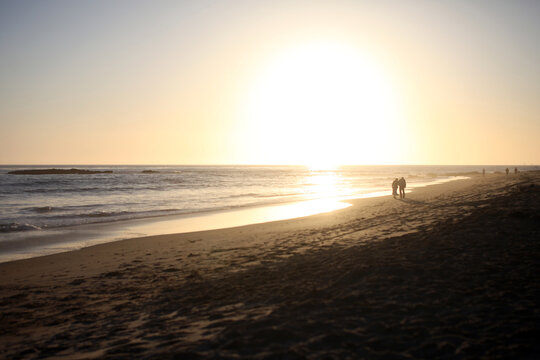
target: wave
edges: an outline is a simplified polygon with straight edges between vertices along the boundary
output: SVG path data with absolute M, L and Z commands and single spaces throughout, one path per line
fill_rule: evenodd
M 244 197 L 251 198 L 285 198 L 283 199 L 288 198 L 294 196 L 300 196 L 304 194 L 299 192 L 293 193 L 274 193 L 266 194 L 256 193 L 250 192 L 252 193 L 245 193 L 228 195 L 228 196 L 221 197 L 221 199 L 225 199 L 244 198 Z
M 54 210 L 56 210 L 53 207 L 49 206 L 44 206 L 42 207 L 32 207 L 24 209 L 31 212 L 40 213 L 40 214 L 52 212 Z
M 234 198 L 251 197 L 256 197 L 260 194 L 254 193 L 242 193 L 240 194 L 235 194 L 222 197 L 222 199 Z
M 58 206 L 39 206 L 22 208 L 21 210 L 26 213 L 46 214 L 50 213 L 54 213 L 74 211 L 76 209 L 88 209 L 97 208 L 103 205 L 100 204 L 94 204 L 90 205 L 80 205 Z
M 58 215 L 49 217 L 48 219 L 53 220 L 71 219 L 100 218 L 111 218 L 116 217 L 127 218 L 140 217 L 149 217 L 165 215 L 182 211 L 179 209 L 162 209 L 160 210 L 152 210 L 136 212 L 132 211 L 97 211 L 82 213 L 77 213 Z
M 83 214 L 79 214 L 75 216 L 69 215 L 64 216 L 67 217 L 78 217 L 87 218 L 85 217 L 92 218 L 101 218 L 108 217 L 123 216 L 127 216 L 135 213 L 127 211 L 111 212 L 102 211 L 98 211 L 96 212 L 89 213 Z
M 21 231 L 38 230 L 67 227 L 87 224 L 113 222 L 127 220 L 148 218 L 178 214 L 182 214 L 183 210 L 173 209 L 166 209 L 164 210 L 156 210 L 136 212 L 124 211 L 98 211 L 87 213 L 83 213 L 65 214 L 35 218 L 31 217 L 23 220 L 25 222 L 19 222 L 0 223 L 0 233 L 21 232 Z M 45 214 L 48 212 L 41 212 L 40 214 Z M 192 212 L 188 210 L 187 212 Z
M 301 196 L 305 194 L 306 193 L 302 193 L 299 192 L 295 193 L 286 193 L 266 194 L 255 194 L 254 197 L 259 198 L 282 198 L 284 199 L 289 198 L 295 196 Z
M 72 194 L 83 193 L 101 193 L 106 194 L 121 192 L 121 193 L 137 191 L 145 191 L 149 190 L 154 191 L 158 191 L 167 190 L 167 187 L 151 186 L 142 187 L 132 186 L 122 186 L 124 187 L 116 186 L 105 186 L 109 184 L 104 184 L 104 187 L 87 187 L 59 188 L 34 188 L 23 190 L 22 192 L 31 194 L 36 193 L 58 193 L 67 194 L 74 193 Z
M 22 231 L 37 230 L 41 230 L 42 228 L 36 225 L 34 225 L 26 223 L 21 224 L 19 223 L 8 223 L 6 224 L 0 224 L 0 233 L 17 232 Z

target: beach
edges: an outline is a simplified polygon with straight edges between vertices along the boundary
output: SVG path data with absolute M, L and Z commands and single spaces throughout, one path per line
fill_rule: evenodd
M 216 230 L 130 239 L 85 248 L 81 250 L 0 264 L 0 357 L 13 359 L 56 358 L 165 359 L 232 358 L 336 358 L 397 359 L 422 358 L 508 358 L 531 359 L 540 357 L 540 285 L 540 172 L 526 172 L 512 175 L 492 174 L 417 189 L 402 200 L 385 197 L 351 200 L 352 207 L 302 218 Z

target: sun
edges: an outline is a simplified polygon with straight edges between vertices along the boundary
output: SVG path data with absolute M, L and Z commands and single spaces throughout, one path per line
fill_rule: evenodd
M 379 65 L 359 49 L 337 42 L 311 42 L 285 50 L 270 59 L 253 81 L 246 99 L 244 110 L 245 135 L 251 140 L 250 147 L 261 163 L 303 164 L 316 168 L 330 168 L 342 164 L 372 164 L 392 162 L 392 150 L 398 138 L 400 124 L 397 100 L 391 83 Z

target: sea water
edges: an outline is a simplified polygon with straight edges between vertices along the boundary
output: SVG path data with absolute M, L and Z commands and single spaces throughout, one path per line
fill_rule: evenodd
M 185 218 L 187 223 L 205 223 L 205 216 L 219 212 L 244 211 L 279 205 L 300 204 L 306 201 L 341 200 L 374 196 L 389 195 L 391 182 L 396 177 L 406 177 L 409 189 L 462 178 L 473 173 L 502 171 L 508 166 L 347 166 L 330 169 L 312 169 L 302 166 L 0 166 L 0 261 L 4 261 L 19 248 L 25 248 L 25 257 L 44 253 L 35 251 L 48 238 L 56 238 L 78 227 L 96 224 L 108 225 L 136 219 L 151 219 L 156 222 L 173 217 Z M 14 170 L 46 168 L 68 169 L 73 168 L 113 172 L 98 174 L 32 175 L 16 175 L 7 173 Z M 313 214 L 309 206 L 302 210 L 289 212 L 291 217 Z M 144 231 L 136 233 L 120 233 L 115 235 L 114 240 L 135 235 L 148 235 Z M 102 232 L 94 237 L 112 239 Z M 287 214 L 286 207 L 276 208 L 283 214 Z M 321 207 L 322 212 L 339 207 Z M 56 246 L 57 251 L 64 251 L 66 247 Z M 74 237 L 64 237 L 67 242 L 72 241 Z M 265 220 L 263 216 L 258 218 L 257 222 Z M 226 221 L 219 226 L 227 227 Z M 198 230 L 192 226 L 188 230 Z

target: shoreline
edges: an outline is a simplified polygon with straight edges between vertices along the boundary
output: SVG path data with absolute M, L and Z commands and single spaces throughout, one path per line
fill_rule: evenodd
M 0 256 L 0 263 L 22 260 L 74 251 L 97 245 L 144 237 L 167 235 L 173 235 L 231 228 L 299 218 L 338 210 L 352 205 L 339 200 L 321 199 L 279 204 L 249 206 L 241 209 L 217 210 L 200 213 L 160 216 L 145 218 L 124 220 L 113 222 L 94 223 L 81 225 L 48 229 L 42 232 L 24 233 L 18 233 L 14 239 L 0 242 L 0 250 L 5 250 Z M 10 248 L 10 242 L 19 248 Z M 32 245 L 31 249 L 25 250 Z
M 418 189 L 402 201 L 385 198 L 352 200 L 353 206 L 341 210 L 302 218 L 216 230 L 130 239 L 85 248 L 81 250 L 0 264 L 0 354 L 13 358 L 185 358 L 350 357 L 385 358 L 534 358 L 540 351 L 535 339 L 540 332 L 539 302 L 537 296 L 540 248 L 539 209 L 540 176 L 539 172 L 515 176 L 493 175 Z
M 141 237 L 175 234 L 221 229 L 284 220 L 288 220 L 305 217 L 337 210 L 350 206 L 353 201 L 369 198 L 389 197 L 389 191 L 379 191 L 366 193 L 359 197 L 347 197 L 308 199 L 300 201 L 248 206 L 235 209 L 219 210 L 188 214 L 179 214 L 122 220 L 113 222 L 102 222 L 32 231 L 7 234 L 8 239 L 0 241 L 0 263 L 15 261 L 79 250 L 90 246 Z M 426 183 L 414 184 L 408 188 L 410 193 L 423 188 L 467 179 L 469 178 L 457 175 L 452 178 L 441 179 Z

